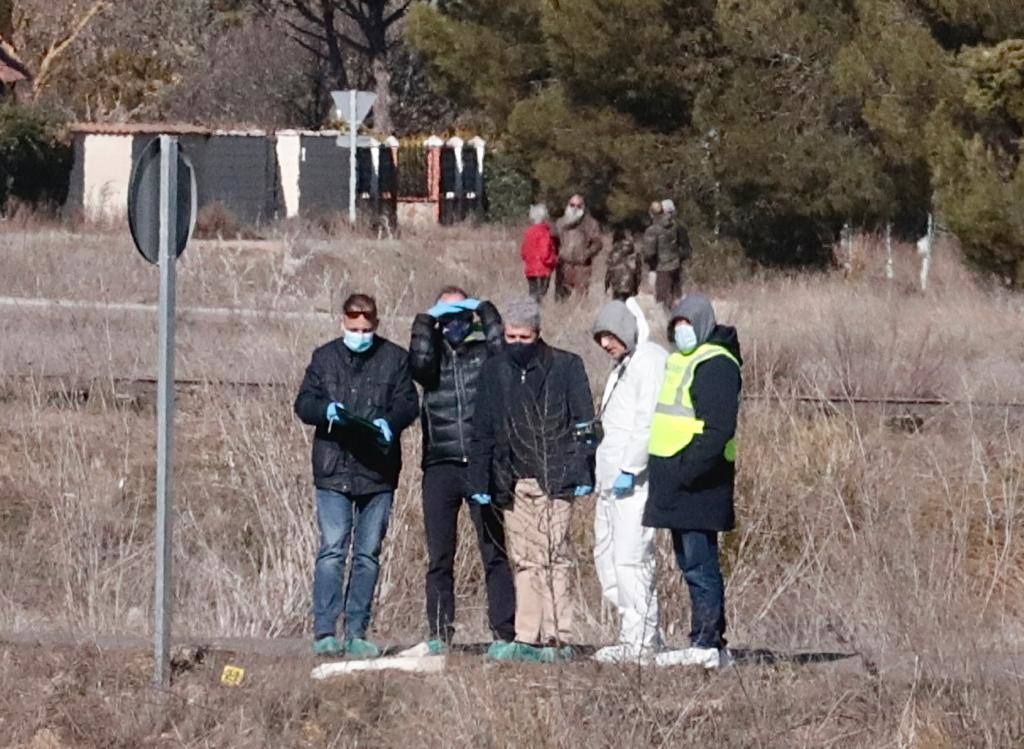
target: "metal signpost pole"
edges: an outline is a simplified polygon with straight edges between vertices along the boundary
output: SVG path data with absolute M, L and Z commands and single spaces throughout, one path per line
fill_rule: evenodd
M 157 446 L 155 612 L 154 642 L 155 650 L 154 682 L 157 687 L 169 687 L 170 677 L 169 656 L 173 592 L 172 577 L 173 457 L 175 304 L 176 248 L 178 205 L 178 142 L 176 137 L 161 135 L 160 139 L 159 266 L 160 270 L 157 410 Z
M 359 123 L 357 119 L 357 91 L 354 89 L 349 92 L 349 138 L 350 160 L 349 191 L 349 223 L 354 227 L 356 223 L 356 200 L 357 178 L 357 131 Z

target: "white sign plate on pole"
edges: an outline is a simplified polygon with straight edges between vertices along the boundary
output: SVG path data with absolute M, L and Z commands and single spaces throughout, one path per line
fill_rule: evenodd
M 338 115 L 348 123 L 349 137 L 348 141 L 350 166 L 349 185 L 349 221 L 353 227 L 356 223 L 357 156 L 357 148 L 358 128 L 369 112 L 376 100 L 377 96 L 371 92 L 352 90 L 331 92 Z
M 352 90 L 335 91 L 331 94 L 340 119 L 350 123 L 354 121 L 357 126 L 362 124 L 376 100 L 377 95 L 372 92 Z

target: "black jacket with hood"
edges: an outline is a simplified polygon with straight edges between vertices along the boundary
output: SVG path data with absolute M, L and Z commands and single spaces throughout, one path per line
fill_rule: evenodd
M 294 405 L 295 412 L 303 422 L 315 427 L 312 451 L 312 466 L 315 486 L 353 496 L 369 495 L 393 490 L 397 487 L 401 466 L 401 433 L 415 420 L 418 410 L 418 397 L 409 371 L 407 351 L 377 335 L 369 351 L 355 354 L 345 346 L 342 338 L 335 339 L 314 351 Z M 339 402 L 355 415 L 370 420 L 385 418 L 394 434 L 389 449 L 381 449 L 375 441 L 357 428 L 336 423 L 329 428 L 325 410 L 331 402 Z
M 413 379 L 423 387 L 421 422 L 423 440 L 422 467 L 443 463 L 468 464 L 472 437 L 472 422 L 479 376 L 484 363 L 503 349 L 503 329 L 500 315 L 492 303 L 483 301 L 475 311 L 484 330 L 474 333 L 461 344 L 454 347 L 443 337 L 439 321 L 427 314 L 419 314 L 414 319 L 409 350 L 409 361 Z
M 489 493 L 498 507 L 512 503 L 516 481 L 525 478 L 535 478 L 550 497 L 568 498 L 578 486 L 593 486 L 593 449 L 574 440 L 573 425 L 592 420 L 594 415 L 592 395 L 582 359 L 575 354 L 548 346 L 540 340 L 536 355 L 525 368 L 516 363 L 507 350 L 487 360 L 481 371 L 473 423 L 473 444 L 470 460 L 470 485 L 473 493 Z
M 649 495 L 643 519 L 644 526 L 679 530 L 728 531 L 735 526 L 734 496 L 735 464 L 726 460 L 723 455 L 727 442 L 735 436 L 742 382 L 740 370 L 728 357 L 717 356 L 697 366 L 691 390 L 696 418 L 704 420 L 704 431 L 679 452 L 671 457 L 651 456 L 649 460 Z M 735 328 L 716 324 L 712 313 L 703 336 L 695 323 L 699 340 L 723 346 L 741 362 L 739 342 Z M 689 316 L 677 312 L 686 301 L 685 297 L 672 312 L 672 320 Z M 691 300 L 700 295 L 688 295 Z M 669 324 L 670 338 L 673 326 Z

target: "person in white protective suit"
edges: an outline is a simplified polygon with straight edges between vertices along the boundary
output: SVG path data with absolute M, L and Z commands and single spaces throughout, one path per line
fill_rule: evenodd
M 668 354 L 661 346 L 649 341 L 638 342 L 637 319 L 624 302 L 616 300 L 602 306 L 592 330 L 594 339 L 616 362 L 605 387 L 599 418 L 604 433 L 596 457 L 597 498 L 595 520 L 595 562 L 604 597 L 617 608 L 620 619 L 619 642 L 598 650 L 594 657 L 603 662 L 648 661 L 662 647 L 655 579 L 655 529 L 642 527 L 642 519 L 648 492 L 647 474 L 648 448 L 651 426 Z

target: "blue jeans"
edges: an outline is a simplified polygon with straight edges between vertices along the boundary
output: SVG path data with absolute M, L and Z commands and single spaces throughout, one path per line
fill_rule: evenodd
M 677 561 L 689 590 L 691 602 L 691 629 L 690 636 L 691 646 L 705 648 L 722 648 L 725 644 L 724 634 L 726 625 L 724 602 L 724 583 L 719 562 L 717 533 L 708 531 L 683 531 L 673 530 L 672 537 Z
M 393 492 L 351 497 L 331 490 L 316 489 L 317 515 L 321 540 L 315 567 L 313 588 L 314 632 L 317 637 L 336 635 L 336 623 L 344 610 L 345 616 L 345 638 L 363 638 L 369 623 L 372 603 L 380 568 L 379 557 L 383 539 L 387 530 L 393 497 Z M 347 585 L 342 593 L 345 566 L 351 540 L 352 544 L 352 562 Z

